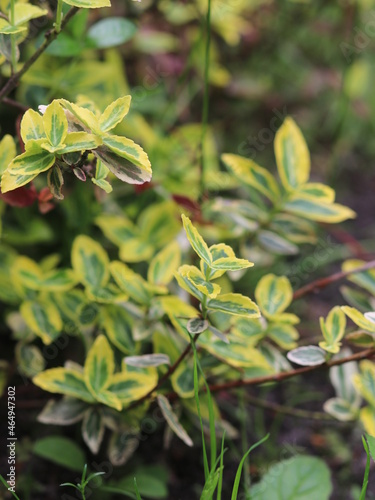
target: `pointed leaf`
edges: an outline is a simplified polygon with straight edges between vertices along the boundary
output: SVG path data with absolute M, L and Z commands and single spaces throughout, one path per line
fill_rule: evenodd
M 99 288 L 103 286 L 108 282 L 109 276 L 109 259 L 107 254 L 99 243 L 87 236 L 81 235 L 74 240 L 72 248 L 72 266 L 78 278 L 83 284 L 92 288 Z
M 216 299 L 210 299 L 207 304 L 208 309 L 216 311 L 220 311 L 228 314 L 247 317 L 252 318 L 259 317 L 260 313 L 257 305 L 249 298 L 237 293 L 229 293 L 218 296 Z
M 310 155 L 304 138 L 300 130 L 292 118 L 287 117 L 282 125 L 276 133 L 274 146 L 277 166 L 280 178 L 283 185 L 286 190 L 293 190 L 302 184 L 306 183 L 310 176 Z
M 111 104 L 107 107 L 99 120 L 99 125 L 102 132 L 107 132 L 112 129 L 122 121 L 127 114 L 130 108 L 131 96 L 129 95 L 118 99 Z
M 157 397 L 158 404 L 161 410 L 164 417 L 169 425 L 173 431 L 183 442 L 189 446 L 193 446 L 193 442 L 185 430 L 179 422 L 177 416 L 173 411 L 171 406 L 167 398 L 160 394 Z
M 100 393 L 105 391 L 111 382 L 111 380 L 114 370 L 114 354 L 105 336 L 103 335 L 99 335 L 90 349 L 87 355 L 84 367 L 84 379 L 87 386 L 92 395 L 97 398 Z
M 95 402 L 95 400 L 89 391 L 84 381 L 83 374 L 76 370 L 64 368 L 53 368 L 36 375 L 33 379 L 33 383 L 44 390 L 48 392 L 62 394 L 69 396 L 91 403 Z

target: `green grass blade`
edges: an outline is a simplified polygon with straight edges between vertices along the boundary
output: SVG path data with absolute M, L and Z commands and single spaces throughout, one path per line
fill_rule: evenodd
M 138 500 L 142 500 L 142 498 L 139 491 L 137 484 L 136 478 L 134 476 L 134 486 L 136 495 L 136 499 Z
M 224 454 L 226 450 L 224 450 L 225 434 L 225 430 L 224 430 L 222 438 L 221 446 L 220 461 L 220 474 L 217 489 L 217 500 L 221 500 L 222 490 L 223 481 L 224 459 Z
M 209 475 L 209 470 L 207 454 L 205 443 L 204 431 L 203 422 L 200 410 L 199 395 L 198 369 L 198 362 L 196 348 L 193 338 L 190 336 L 194 357 L 194 391 L 198 414 L 200 422 L 202 438 L 203 457 L 204 467 L 205 480 L 207 480 Z
M 269 434 L 266 435 L 266 436 L 250 447 L 243 457 L 238 467 L 233 487 L 232 493 L 231 500 L 235 500 L 237 499 L 240 482 L 242 471 L 243 466 L 247 457 L 250 453 L 252 451 L 257 447 L 267 440 L 269 438 Z
M 359 500 L 366 500 L 366 493 L 369 480 L 370 462 L 370 454 L 368 445 L 364 437 L 362 435 L 362 440 L 364 448 L 366 452 L 367 456 L 365 471 L 362 488 L 361 493 Z
M 12 491 L 8 490 L 9 486 L 9 485 L 5 479 L 4 479 L 2 475 L 0 475 L 0 480 L 6 488 L 9 492 L 10 491 L 14 498 L 17 498 L 15 499 L 20 500 L 16 493 Z

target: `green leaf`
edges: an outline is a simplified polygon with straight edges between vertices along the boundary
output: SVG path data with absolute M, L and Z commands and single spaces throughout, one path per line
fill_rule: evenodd
M 188 321 L 187 325 L 187 329 L 190 334 L 194 335 L 199 334 L 203 332 L 208 329 L 209 325 L 208 321 L 200 318 L 193 318 Z
M 375 323 L 369 320 L 361 313 L 356 309 L 352 307 L 348 306 L 342 306 L 341 308 L 344 313 L 358 326 L 366 331 L 371 333 L 375 333 Z
M 147 277 L 150 283 L 158 285 L 168 285 L 172 279 L 176 270 L 179 267 L 181 259 L 181 252 L 179 244 L 175 241 L 172 242 L 155 255 L 151 261 L 149 267 Z
M 351 274 L 346 278 L 350 281 L 358 285 L 368 291 L 373 295 L 375 295 L 375 269 L 372 269 L 365 271 Z M 367 263 L 361 260 L 355 259 L 351 259 L 344 262 L 341 269 L 345 272 L 353 271 L 357 268 Z
M 355 218 L 356 216 L 355 212 L 349 208 L 339 204 L 322 202 L 319 198 L 313 199 L 308 197 L 298 196 L 294 196 L 293 198 L 284 204 L 283 208 L 287 211 L 314 221 L 330 223 L 338 223 L 346 220 Z
M 271 323 L 268 327 L 266 331 L 267 336 L 283 349 L 287 350 L 297 348 L 297 343 L 296 341 L 299 337 L 299 333 L 292 325 L 284 323 Z
M 142 368 L 154 367 L 166 364 L 170 365 L 171 364 L 169 356 L 165 354 L 155 353 L 151 354 L 147 354 L 138 356 L 127 356 L 124 360 L 125 364 L 131 366 Z
M 352 406 L 350 402 L 344 399 L 336 397 L 330 399 L 325 402 L 323 407 L 325 412 L 338 420 L 343 422 L 356 420 L 358 417 L 358 408 Z
M 81 420 L 88 408 L 88 405 L 82 401 L 77 399 L 66 397 L 64 397 L 57 401 L 53 400 L 49 400 L 37 418 L 38 421 L 45 424 L 60 425 L 71 425 Z
M 299 455 L 277 463 L 271 466 L 258 484 L 252 486 L 250 492 L 252 500 L 268 500 L 272 499 L 276 500 L 318 500 L 329 500 L 332 490 L 332 485 L 330 477 L 330 472 L 324 461 L 319 458 Z
M 152 367 L 145 369 L 140 369 L 130 366 L 126 366 L 126 370 L 115 374 L 112 378 L 108 390 L 118 398 L 122 405 L 126 406 L 133 401 L 140 399 L 154 389 L 157 383 L 157 373 L 156 368 Z M 131 368 L 137 371 L 130 371 Z
M 103 143 L 100 137 L 84 132 L 72 132 L 68 133 L 64 140 L 64 146 L 56 151 L 60 154 L 67 154 L 73 152 L 80 152 L 89 151 L 95 149 Z
M 85 464 L 85 456 L 80 447 L 73 441 L 67 438 L 60 436 L 49 436 L 38 440 L 33 444 L 32 452 L 36 455 L 51 462 L 66 468 L 77 472 L 81 472 Z
M 346 323 L 346 318 L 344 313 L 339 306 L 335 306 L 329 313 L 325 322 L 321 316 L 320 323 L 322 332 L 326 342 L 320 342 L 318 345 L 327 351 L 333 353 L 339 352 L 341 344 L 340 340 L 342 339 L 345 333 Z
M 335 191 L 330 187 L 326 185 L 319 183 L 306 183 L 308 184 L 300 185 L 294 192 L 297 196 L 310 197 L 314 200 L 320 199 L 323 202 L 329 203 L 333 203 L 335 199 Z
M 360 362 L 360 373 L 354 375 L 353 379 L 353 383 L 356 389 L 364 399 L 368 401 L 372 407 L 375 407 L 375 364 L 369 360 L 365 360 Z
M 61 168 L 55 164 L 48 172 L 47 177 L 48 186 L 54 198 L 61 200 L 64 199 L 64 195 L 62 193 L 62 187 L 64 184 L 64 180 Z
M 114 370 L 114 354 L 105 336 L 103 335 L 99 335 L 92 346 L 89 350 L 86 359 L 84 367 L 84 379 L 87 386 L 92 395 L 97 398 L 99 394 L 107 389 L 111 382 L 111 380 Z
M 38 174 L 26 175 L 11 175 L 10 171 L 6 170 L 3 174 L 1 178 L 1 192 L 4 193 L 14 190 L 27 184 L 33 180 Z
M 206 296 L 210 298 L 216 298 L 221 291 L 221 287 L 217 284 L 207 281 L 201 271 L 197 267 L 193 266 L 182 266 L 179 271 L 182 276 L 187 278 L 189 282 L 193 285 L 193 287 L 201 292 Z
M 55 156 L 46 151 L 39 149 L 32 149 L 18 156 L 9 164 L 8 169 L 9 173 L 13 176 L 17 176 L 21 175 L 26 176 L 35 176 L 49 169 L 55 163 Z M 2 193 L 6 192 L 3 187 L 4 181 L 4 175 L 2 178 Z
M 105 180 L 108 175 L 109 171 L 108 167 L 106 167 L 98 158 L 97 162 L 95 174 L 95 178 L 91 178 L 92 182 L 107 193 L 108 193 L 112 192 L 113 188 L 109 182 Z
M 16 2 L 14 8 L 14 25 L 18 26 L 22 25 L 33 19 L 44 16 L 48 14 L 48 10 L 39 8 L 39 7 L 27 3 L 21 2 Z
M 244 158 L 240 156 L 232 154 L 223 154 L 221 158 L 225 165 L 238 177 L 240 181 L 254 188 L 269 199 L 274 203 L 279 202 L 281 194 L 277 182 L 270 172 L 264 168 L 258 165 L 250 159 Z
M 103 439 L 105 430 L 104 421 L 102 417 L 102 413 L 96 408 L 92 408 L 87 411 L 83 420 L 82 427 L 82 436 L 86 444 L 90 450 L 93 454 L 97 454 Z
M 258 283 L 255 292 L 255 297 L 258 305 L 265 316 L 271 318 L 284 312 L 286 308 L 290 305 L 293 299 L 293 291 L 290 282 L 286 276 L 278 277 L 273 274 L 269 274 L 262 277 Z
M 88 39 L 95 47 L 100 49 L 113 47 L 121 45 L 132 39 L 137 31 L 137 27 L 129 20 L 117 17 L 111 17 L 102 19 L 91 26 L 87 34 Z
M 302 366 L 313 366 L 320 365 L 326 362 L 326 354 L 324 350 L 316 346 L 312 345 L 308 346 L 299 347 L 287 353 L 287 358 L 292 362 Z
M 298 247 L 293 243 L 289 241 L 285 238 L 272 231 L 266 230 L 262 230 L 257 233 L 257 239 L 260 244 L 268 251 L 275 254 L 284 255 L 295 255 L 299 253 Z
M 64 368 L 53 368 L 36 375 L 33 379 L 33 383 L 48 392 L 62 394 L 69 396 L 91 403 L 95 402 L 95 400 L 89 391 L 84 381 L 83 374 L 77 370 Z
M 118 99 L 109 105 L 105 110 L 99 120 L 99 125 L 102 132 L 107 132 L 112 129 L 121 122 L 128 113 L 130 108 L 131 96 L 128 95 Z M 109 18 L 101 21 L 102 22 L 108 22 Z M 109 144 L 106 142 L 107 146 Z
M 153 295 L 149 285 L 143 278 L 142 276 L 136 273 L 122 262 L 118 261 L 113 261 L 110 265 L 110 271 L 117 285 L 123 290 L 135 301 L 141 304 L 148 305 Z
M 136 469 L 135 473 L 124 477 L 117 483 L 117 488 L 134 491 L 134 475 L 136 475 L 138 486 L 138 493 L 143 495 L 147 498 L 156 499 L 166 499 L 168 495 L 167 485 L 168 477 L 163 466 L 159 465 L 151 465 L 149 466 L 143 466 Z
M 306 183 L 310 176 L 310 157 L 307 145 L 300 130 L 292 118 L 287 117 L 282 125 L 276 133 L 274 146 L 277 166 L 280 178 L 283 185 L 286 190 L 293 190 L 302 184 Z
M 56 148 L 63 145 L 68 132 L 68 122 L 63 109 L 59 102 L 55 100 L 47 107 L 43 117 L 43 122 L 44 128 L 47 138 L 52 146 Z
M 42 371 L 45 367 L 45 361 L 42 353 L 38 347 L 33 345 L 30 345 L 19 342 L 16 347 L 16 357 L 18 370 L 23 374 L 29 377 L 31 377 Z
M 115 151 L 109 147 L 101 146 L 94 151 L 94 153 L 109 169 L 114 175 L 122 181 L 131 184 L 142 184 L 151 181 L 152 173 L 151 165 L 145 152 L 137 145 L 128 139 L 117 137 L 117 140 L 105 140 L 113 145 L 122 146 L 122 154 L 120 155 Z M 120 151 L 119 146 L 115 150 Z M 136 157 L 138 154 L 138 160 Z
M 216 299 L 210 299 L 207 304 L 208 309 L 224 312 L 229 314 L 251 318 L 255 318 L 261 316 L 257 305 L 250 299 L 240 294 L 234 293 L 229 293 L 218 296 Z
M 143 169 L 147 174 L 151 174 L 151 165 L 147 155 L 143 149 L 133 141 L 125 137 L 114 135 L 104 135 L 103 140 L 104 144 L 113 152 L 117 155 L 126 159 L 135 165 Z M 116 111 L 115 122 L 126 112 L 126 102 L 121 105 L 118 105 L 119 109 Z M 108 113 L 103 116 L 103 126 L 111 126 L 111 121 Z M 116 105 L 117 101 L 116 101 L 112 105 Z M 111 108 L 111 104 L 106 111 Z
M 46 137 L 45 130 L 44 132 L 43 118 L 39 113 L 31 109 L 30 109 L 25 112 L 21 121 L 21 136 L 26 146 L 28 141 L 41 139 Z
M 132 335 L 133 321 L 130 315 L 125 310 L 123 307 L 115 305 L 105 305 L 100 312 L 100 323 L 110 340 L 119 350 L 125 354 L 133 353 L 135 350 L 135 343 Z
M 84 235 L 80 235 L 74 239 L 72 250 L 72 266 L 78 279 L 85 285 L 92 288 L 99 288 L 103 286 L 108 282 L 109 276 L 109 259 L 107 254 L 101 245 L 91 238 Z
M 108 7 L 112 6 L 110 0 L 65 0 L 63 1 L 69 5 L 80 8 L 96 8 Z
M 4 19 L 0 17 L 0 34 L 11 35 L 27 31 L 27 27 L 25 26 L 14 26 L 9 23 Z
M 193 446 L 193 442 L 190 437 L 180 423 L 179 424 L 178 418 L 174 412 L 168 400 L 164 395 L 158 394 L 157 401 L 162 413 L 168 424 L 173 431 L 186 445 L 191 447 Z
M 192 247 L 199 257 L 205 261 L 210 267 L 212 263 L 212 256 L 205 241 L 194 226 L 189 218 L 183 214 L 181 215 L 185 231 L 188 239 Z
M 58 338 L 61 332 L 63 325 L 59 311 L 53 303 L 39 300 L 29 301 L 23 302 L 20 308 L 20 312 L 28 327 L 37 335 L 41 338 L 44 344 L 48 345 Z

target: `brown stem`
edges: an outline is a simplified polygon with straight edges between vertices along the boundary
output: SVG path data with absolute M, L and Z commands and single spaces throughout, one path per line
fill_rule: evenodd
M 21 69 L 16 73 L 12 75 L 4 86 L 0 91 L 0 102 L 2 102 L 7 95 L 17 86 L 21 78 L 28 70 L 38 59 L 55 39 L 59 35 L 55 28 L 46 33 L 44 42 L 31 57 L 31 58 L 26 61 Z M 79 9 L 74 7 L 69 10 L 64 19 L 60 28 L 63 29 L 72 17 L 77 13 Z
M 23 104 L 16 101 L 7 97 L 4 97 L 3 100 L 4 104 L 6 104 L 20 110 L 20 111 L 25 112 L 29 109 L 29 106 L 23 105 Z
M 247 394 L 246 396 L 246 400 L 250 405 L 258 407 L 273 412 L 297 418 L 305 419 L 331 421 L 337 423 L 337 421 L 327 414 L 322 412 L 316 411 L 310 411 L 281 405 L 264 400 Z
M 370 358 L 375 356 L 375 348 L 371 348 L 359 352 L 344 358 L 336 359 L 321 365 L 310 366 L 266 376 L 256 377 L 249 379 L 236 380 L 209 386 L 210 392 L 216 392 L 227 389 L 231 389 L 246 386 L 258 385 L 270 382 L 279 382 L 303 374 L 315 371 L 324 368 L 328 368 L 341 365 L 353 361 L 357 361 Z M 176 393 L 172 393 L 167 396 L 171 399 L 175 399 L 178 395 Z M 201 390 L 205 390 L 204 386 Z
M 373 260 L 355 269 L 348 271 L 341 271 L 333 274 L 327 277 L 318 279 L 302 287 L 294 292 L 293 299 L 294 300 L 298 299 L 309 293 L 313 292 L 319 289 L 323 288 L 352 274 L 362 272 L 371 269 L 375 268 L 375 260 Z

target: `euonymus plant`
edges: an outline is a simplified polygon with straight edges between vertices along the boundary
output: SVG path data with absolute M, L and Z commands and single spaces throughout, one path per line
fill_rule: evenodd
M 299 374 L 293 364 L 309 367 L 327 366 L 335 395 L 322 405 L 327 415 L 342 421 L 358 421 L 370 436 L 375 436 L 375 365 L 369 358 L 374 354 L 375 318 L 375 271 L 363 260 L 347 259 L 341 276 L 356 286 L 342 286 L 342 302 L 333 307 L 325 317 L 315 317 L 316 343 L 300 342 L 300 326 L 306 319 L 295 301 L 311 290 L 296 291 L 283 269 L 299 253 L 311 250 L 322 233 L 322 224 L 336 224 L 356 217 L 351 209 L 335 201 L 336 193 L 330 186 L 311 180 L 311 161 L 307 144 L 295 120 L 287 116 L 274 138 L 275 165 L 261 166 L 249 158 L 219 150 L 213 131 L 207 124 L 173 124 L 175 117 L 166 116 L 167 127 L 155 133 L 139 110 L 130 111 L 131 89 L 124 75 L 123 60 L 92 30 L 87 36 L 88 16 L 84 9 L 110 7 L 109 0 L 58 0 L 54 23 L 29 60 L 21 61 L 32 20 L 52 13 L 26 1 L 1 0 L 0 35 L 2 74 L 8 81 L 0 92 L 1 100 L 18 86 L 16 98 L 24 98 L 35 85 L 43 99 L 22 110 L 16 133 L 4 133 L 0 143 L 1 213 L 4 225 L 0 253 L 0 296 L 8 334 L 15 343 L 14 354 L 18 374 L 52 396 L 38 416 L 38 422 L 60 426 L 79 426 L 83 441 L 94 455 L 104 447 L 111 464 L 121 467 L 132 455 L 144 420 L 157 404 L 168 426 L 166 442 L 173 432 L 188 446 L 195 446 L 194 426 L 210 433 L 211 466 L 204 454 L 205 482 L 201 499 L 221 498 L 225 434 L 234 439 L 238 435 L 214 395 L 222 390 L 274 382 Z M 235 46 L 249 26 L 242 18 L 247 2 L 236 2 L 236 6 L 213 5 L 211 25 L 227 44 Z M 158 8 L 173 25 L 188 24 L 206 13 L 206 2 L 199 1 L 172 6 L 170 1 L 159 2 Z M 38 213 L 22 227 L 17 207 L 30 207 L 36 199 L 43 213 L 55 208 L 63 213 L 60 244 L 53 244 L 53 232 Z M 204 81 L 223 85 L 227 78 L 218 65 L 216 47 L 206 44 L 206 64 L 214 68 Z M 203 73 L 201 45 L 206 41 L 191 30 L 194 48 L 189 63 Z M 319 460 L 303 457 L 324 478 L 322 498 L 328 498 L 331 486 L 328 472 Z M 270 485 L 266 474 L 260 484 L 248 490 L 259 500 Z M 291 478 L 300 465 L 294 458 L 282 463 Z M 236 499 L 245 458 L 240 463 L 231 498 Z M 8 361 L 0 361 L 2 391 L 7 382 Z M 32 251 L 33 244 L 49 244 L 47 252 Z M 216 436 L 222 439 L 221 455 L 216 453 Z M 70 64 L 71 55 L 81 58 L 78 66 Z M 146 50 L 138 34 L 136 50 Z M 100 58 L 92 56 L 96 49 L 104 49 Z M 31 247 L 20 249 L 22 237 Z M 362 349 L 354 357 L 350 347 Z

